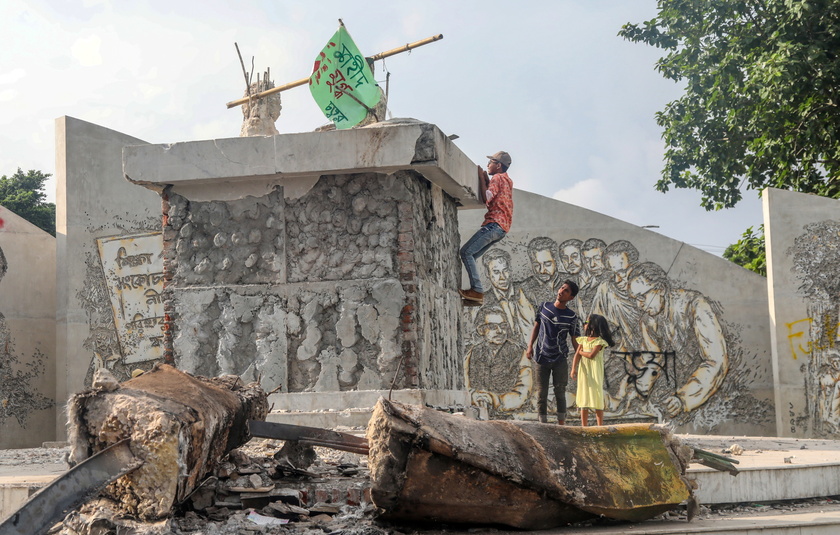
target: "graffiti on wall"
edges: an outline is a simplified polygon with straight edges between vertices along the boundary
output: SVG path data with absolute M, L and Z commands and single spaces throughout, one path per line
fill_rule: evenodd
M 795 239 L 793 244 L 786 252 L 793 262 L 792 269 L 800 284 L 796 292 L 806 300 L 808 317 L 788 324 L 791 358 L 804 360 L 801 368 L 804 375 L 806 397 L 806 413 L 801 415 L 792 414 L 790 419 L 791 433 L 797 433 L 797 427 L 806 425 L 811 420 L 815 436 L 829 436 L 840 432 L 840 279 L 837 275 L 837 267 L 840 263 L 840 221 L 827 220 L 809 224 L 803 227 L 804 232 Z
M 29 415 L 34 411 L 48 409 L 54 406 L 54 401 L 38 392 L 33 383 L 38 377 L 44 374 L 47 357 L 40 352 L 36 350 L 30 358 L 22 359 L 16 354 L 13 340 L 4 315 L 0 312 L 0 425 L 4 424 L 7 419 L 14 418 L 20 426 L 25 429 Z M 0 282 L 8 270 L 8 264 L 2 249 L 0 249 Z
M 97 239 L 98 251 L 106 281 L 116 329 L 123 360 L 128 364 L 159 359 L 163 356 L 163 331 L 164 319 L 162 295 L 163 283 L 162 234 L 158 232 L 139 235 L 110 237 Z
M 123 234 L 91 240 L 95 249 L 86 251 L 84 284 L 77 290 L 76 297 L 88 318 L 89 332 L 81 347 L 91 355 L 85 382 L 88 386 L 96 369 L 106 368 L 120 380 L 129 379 L 134 369 L 150 369 L 161 357 L 163 352 L 160 319 L 163 315 L 162 292 L 162 239 L 160 231 L 151 230 L 161 225 L 158 220 L 150 219 L 146 224 L 131 230 L 121 228 Z M 88 229 L 91 234 L 102 233 L 103 229 Z
M 637 248 L 626 239 L 608 243 L 598 238 L 557 240 L 541 236 L 519 244 L 509 237 L 482 256 L 483 277 L 489 282 L 482 307 L 466 311 L 472 330 L 467 342 L 465 373 L 474 406 L 486 407 L 490 417 L 529 417 L 535 406 L 533 375 L 523 355 L 534 321 L 535 310 L 542 302 L 552 300 L 564 280 L 574 280 L 580 287 L 577 298 L 569 304 L 582 321 L 591 313 L 603 314 L 609 321 L 617 344 L 605 358 L 607 385 L 607 416 L 652 419 L 684 424 L 690 421 L 709 430 L 737 415 L 749 414 L 753 421 L 768 421 L 767 409 L 746 393 L 744 385 L 752 379 L 742 361 L 738 338 L 724 320 L 720 304 L 673 278 L 658 264 L 643 261 Z M 567 400 L 573 402 L 575 385 L 569 382 Z

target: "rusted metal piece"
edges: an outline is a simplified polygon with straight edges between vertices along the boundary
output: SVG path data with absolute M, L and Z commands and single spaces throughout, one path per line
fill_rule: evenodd
M 226 453 L 248 441 L 247 419 L 264 419 L 268 411 L 267 394 L 255 383 L 244 385 L 236 375 L 213 378 L 192 376 L 167 365 L 159 364 L 150 371 L 123 383 L 102 388 L 93 388 L 75 395 L 69 402 L 69 433 L 72 447 L 71 460 L 79 462 L 114 443 L 128 439 L 132 454 L 143 462 L 143 466 L 112 483 L 102 493 L 118 502 L 126 513 L 144 520 L 152 520 L 169 516 L 174 505 L 184 500 L 217 465 Z
M 416 406 L 406 405 L 379 399 L 368 427 L 369 456 L 372 484 L 372 498 L 387 518 L 404 521 L 424 521 L 472 524 L 500 524 L 522 529 L 547 529 L 598 515 L 620 520 L 641 521 L 674 508 L 692 496 L 692 487 L 684 474 L 693 450 L 675 439 L 666 428 L 652 424 L 631 424 L 583 428 L 508 421 L 477 421 Z
M 128 445 L 129 441 L 125 440 L 112 445 L 80 463 L 39 491 L 23 504 L 4 521 L 0 525 L 0 535 L 40 535 L 46 533 L 56 522 L 60 521 L 64 513 L 79 506 L 116 479 L 138 468 L 143 463 L 133 456 Z
M 735 464 L 740 464 L 737 460 L 697 448 L 693 448 L 693 453 L 692 460 L 700 464 L 721 471 L 729 472 L 731 476 L 736 476 L 739 472 Z
M 291 441 L 295 441 L 313 446 L 318 446 L 365 455 L 369 452 L 367 439 L 348 434 L 320 428 L 270 422 L 248 420 L 248 426 L 251 436 L 257 437 Z

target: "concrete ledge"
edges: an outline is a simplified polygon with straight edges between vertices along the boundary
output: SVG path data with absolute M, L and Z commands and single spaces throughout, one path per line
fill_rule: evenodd
M 466 391 L 409 389 L 389 391 L 385 390 L 330 392 L 279 393 L 269 396 L 269 405 L 273 409 L 265 420 L 272 422 L 313 427 L 332 428 L 341 426 L 350 427 L 366 427 L 371 416 L 373 407 L 380 397 L 390 398 L 395 401 L 411 404 L 439 407 L 467 408 L 469 404 L 469 396 Z M 468 410 L 468 416 L 473 414 Z
M 450 390 L 431 390 L 405 389 L 392 391 L 384 390 L 325 392 L 277 393 L 268 396 L 269 406 L 273 405 L 272 412 L 302 411 L 306 412 L 317 411 L 340 411 L 356 409 L 372 409 L 380 397 L 388 398 L 403 403 L 422 405 L 430 405 L 436 407 L 469 407 L 469 395 L 466 391 Z
M 593 526 L 583 527 L 575 526 L 539 532 L 545 535 L 661 535 L 730 535 L 734 534 L 753 535 L 833 535 L 840 533 L 840 506 L 822 507 L 808 507 L 802 512 L 784 512 L 776 511 L 745 516 L 696 519 L 690 523 L 685 520 L 654 520 L 636 524 L 622 523 L 611 526 Z M 498 531 L 495 535 L 506 535 L 511 532 Z
M 740 469 L 737 476 L 705 468 L 699 469 L 692 468 L 688 470 L 688 476 L 695 479 L 699 485 L 696 495 L 702 504 L 719 504 L 749 502 L 763 502 L 777 500 L 781 497 L 788 500 L 840 495 L 840 464 L 811 464 L 804 466 L 791 465 Z
M 0 476 L 0 522 L 1 522 L 40 489 L 54 480 L 59 474 L 54 475 L 7 476 Z
M 485 206 L 477 198 L 478 182 L 476 165 L 436 126 L 411 119 L 397 119 L 362 128 L 336 131 L 303 133 L 261 137 L 245 137 L 166 144 L 129 146 L 123 148 L 123 171 L 127 180 L 157 191 L 170 184 L 176 191 L 198 185 L 213 186 L 217 189 L 242 190 L 242 180 L 283 185 L 285 180 L 340 174 L 373 172 L 390 174 L 400 170 L 414 170 L 441 188 L 465 208 L 481 208 Z

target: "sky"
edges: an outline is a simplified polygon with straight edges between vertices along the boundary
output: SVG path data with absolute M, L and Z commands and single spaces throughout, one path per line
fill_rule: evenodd
M 486 166 L 486 155 L 505 149 L 513 158 L 509 173 L 516 188 L 575 204 L 632 223 L 719 255 L 749 227 L 762 224 L 761 200 L 750 190 L 734 209 L 709 212 L 700 207 L 700 193 L 694 190 L 673 190 L 663 194 L 653 188 L 662 170 L 664 147 L 654 114 L 681 94 L 681 86 L 663 78 L 654 68 L 662 50 L 624 40 L 616 35 L 624 23 L 648 21 L 656 15 L 656 0 L 532 0 L 515 3 L 501 0 L 347 1 L 319 0 L 132 0 L 3 0 L 0 4 L 0 32 L 5 44 L 0 50 L 0 175 L 11 175 L 19 168 L 55 174 L 55 118 L 67 115 L 155 143 L 238 137 L 242 111 L 224 105 L 242 96 L 246 85 L 234 43 L 238 44 L 247 68 L 259 74 L 269 69 L 276 86 L 308 77 L 315 58 L 342 20 L 362 53 L 369 56 L 438 34 L 444 39 L 376 63 L 375 76 L 383 87 L 387 78 L 391 117 L 410 117 L 438 125 L 446 135 L 458 134 L 457 145 L 475 162 Z M 327 122 L 304 85 L 281 94 L 283 110 L 276 125 L 281 134 L 311 131 Z M 55 202 L 55 177 L 48 184 L 48 200 Z

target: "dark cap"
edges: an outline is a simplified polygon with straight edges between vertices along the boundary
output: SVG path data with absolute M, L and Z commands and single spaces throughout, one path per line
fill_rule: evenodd
M 487 156 L 487 158 L 495 160 L 499 162 L 506 167 L 509 167 L 511 164 L 511 157 L 506 151 L 500 151 L 491 156 Z

